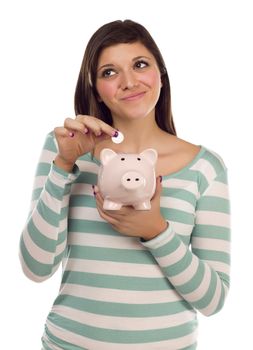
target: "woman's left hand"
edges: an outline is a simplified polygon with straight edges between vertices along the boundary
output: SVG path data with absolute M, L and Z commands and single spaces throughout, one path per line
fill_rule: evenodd
M 96 197 L 97 208 L 101 217 L 110 224 L 117 231 L 123 234 L 128 236 L 139 237 L 145 240 L 149 240 L 157 236 L 167 228 L 168 224 L 166 220 L 163 217 L 160 210 L 160 199 L 162 188 L 159 176 L 156 180 L 156 190 L 151 200 L 151 210 L 136 210 L 131 206 L 124 206 L 119 210 L 107 210 L 103 209 L 103 198 L 97 186 L 94 187 L 94 193 Z

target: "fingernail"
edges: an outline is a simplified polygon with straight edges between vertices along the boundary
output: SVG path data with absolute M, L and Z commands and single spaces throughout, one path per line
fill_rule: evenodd
M 72 137 L 70 138 L 74 137 L 74 133 L 73 132 L 69 132 L 69 137 Z
M 94 196 L 96 196 L 95 187 L 95 185 L 92 185 L 93 193 Z
M 111 138 L 113 143 L 119 144 L 119 143 L 123 142 L 124 139 L 124 135 L 119 131 L 115 131 L 114 136 Z
M 160 174 L 159 179 L 161 183 L 162 181 L 162 176 Z

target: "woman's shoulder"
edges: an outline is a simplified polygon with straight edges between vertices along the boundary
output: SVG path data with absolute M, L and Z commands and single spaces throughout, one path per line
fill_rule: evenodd
M 200 177 L 204 177 L 208 183 L 216 179 L 226 177 L 227 168 L 225 163 L 221 155 L 215 151 L 203 145 L 197 146 L 182 140 L 181 145 L 182 149 L 182 153 L 185 153 L 186 158 L 188 154 L 189 159 L 192 159 L 189 163 L 189 169 L 192 171 L 197 171 L 200 175 Z
M 175 136 L 173 142 L 174 143 L 173 152 L 175 156 L 185 161 L 185 162 L 189 162 L 193 160 L 196 156 L 198 156 L 202 148 L 202 146 L 191 143 L 185 140 L 179 138 Z
M 170 172 L 175 172 L 187 169 L 193 171 L 197 171 L 209 178 L 211 177 L 215 177 L 226 170 L 225 164 L 221 156 L 216 152 L 208 148 L 203 145 L 197 145 L 189 142 L 185 140 L 179 138 L 175 136 L 171 136 L 166 146 L 166 142 L 165 141 L 162 152 L 169 162 L 169 163 L 174 165 Z

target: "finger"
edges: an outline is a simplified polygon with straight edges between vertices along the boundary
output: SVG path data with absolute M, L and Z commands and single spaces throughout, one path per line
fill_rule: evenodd
M 100 135 L 94 137 L 93 140 L 95 144 L 97 144 L 103 141 L 107 140 L 111 138 L 111 136 L 106 135 L 108 134 L 103 133 L 102 134 L 98 134 Z
M 104 199 L 99 191 L 98 187 L 95 185 L 91 186 L 93 187 L 93 192 L 96 198 L 96 200 L 97 208 L 104 212 L 106 211 L 103 208 Z
M 54 133 L 56 137 L 68 137 L 70 132 L 70 131 L 63 127 L 55 127 L 54 129 Z
M 100 136 L 102 133 L 101 128 L 98 122 L 92 118 L 90 117 L 84 117 L 81 119 L 85 127 L 86 128 L 96 136 Z
M 117 225 L 121 222 L 124 209 L 123 208 L 119 210 L 105 210 L 103 206 L 104 202 L 104 200 L 100 193 L 98 192 L 96 195 L 96 203 L 98 211 L 101 217 L 110 223 L 110 224 Z
M 102 204 L 97 202 L 97 209 L 99 213 L 100 217 L 112 225 L 116 226 L 117 224 L 118 226 L 119 221 L 117 219 L 110 215 L 110 213 L 104 210 Z
M 92 185 L 92 187 L 94 195 L 100 194 L 99 193 L 99 189 L 97 185 Z
M 100 121 L 101 125 L 101 129 L 103 133 L 107 134 L 108 136 L 112 137 L 116 135 L 118 135 L 118 131 L 117 130 L 106 123 L 102 121 Z
M 83 115 L 78 115 L 76 119 L 85 125 L 85 127 L 91 131 L 97 136 L 103 135 L 101 134 L 104 133 L 110 137 L 114 136 L 117 131 L 117 130 L 112 127 L 101 120 L 97 118 L 91 116 Z
M 89 131 L 88 130 L 85 126 L 84 124 L 79 121 L 75 119 L 70 118 L 66 118 L 64 122 L 64 127 L 72 131 L 78 131 L 85 134 Z
M 94 194 L 96 198 L 97 206 L 101 207 L 102 209 L 103 207 L 103 203 L 104 201 L 102 197 L 98 191 L 98 193 L 94 192 Z

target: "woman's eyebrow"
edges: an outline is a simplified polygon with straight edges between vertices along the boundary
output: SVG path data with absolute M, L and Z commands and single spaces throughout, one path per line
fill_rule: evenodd
M 108 64 L 105 64 L 98 68 L 97 71 L 102 70 L 100 69 L 111 67 L 115 67 L 115 65 L 111 63 L 106 63 Z
M 138 56 L 132 59 L 134 60 L 131 61 L 135 61 L 141 59 L 146 59 L 151 60 L 151 57 L 149 57 L 142 55 L 143 56 Z

